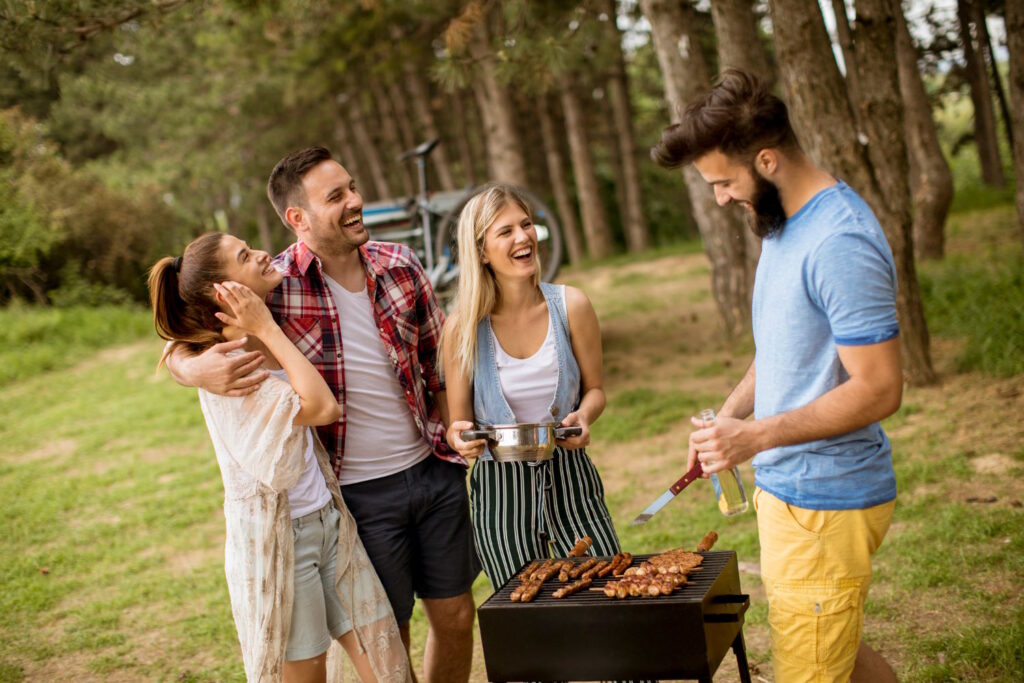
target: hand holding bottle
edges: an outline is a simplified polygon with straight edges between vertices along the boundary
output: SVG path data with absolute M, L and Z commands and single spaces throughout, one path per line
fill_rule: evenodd
M 718 449 L 720 436 L 717 422 L 713 409 L 704 409 L 699 419 L 693 418 L 694 426 L 700 426 L 703 430 L 691 434 L 690 443 L 691 454 L 695 453 L 700 460 L 706 476 L 710 476 L 715 490 L 720 511 L 727 516 L 743 513 L 749 508 L 737 463 L 731 462 L 724 452 Z

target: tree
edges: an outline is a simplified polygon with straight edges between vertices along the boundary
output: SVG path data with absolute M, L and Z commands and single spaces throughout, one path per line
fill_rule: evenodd
M 643 204 L 633 131 L 633 118 L 630 105 L 629 92 L 622 50 L 622 37 L 616 23 L 617 12 L 615 0 L 601 0 L 599 4 L 602 15 L 609 64 L 608 91 L 616 137 L 620 159 L 624 201 L 622 209 L 625 236 L 628 250 L 633 251 L 643 250 L 650 246 L 650 237 Z
M 380 147 L 369 131 L 366 121 L 365 102 L 361 92 L 355 95 L 348 93 L 339 96 L 338 104 L 347 112 L 351 130 L 354 136 L 354 142 L 362 152 L 370 172 L 369 177 L 364 183 L 372 182 L 372 186 L 375 191 L 369 198 L 385 199 L 393 196 L 379 151 Z
M 877 216 L 892 249 L 899 281 L 897 305 L 901 328 L 900 341 L 904 372 L 911 384 L 920 385 L 936 381 L 929 350 L 929 340 L 913 258 L 907 160 L 902 138 L 903 124 L 896 63 L 894 6 L 887 0 L 857 0 L 857 27 L 853 35 L 856 66 L 863 85 L 859 109 L 872 115 L 862 118 L 866 146 L 857 145 L 858 134 L 846 87 L 836 64 L 820 10 L 815 0 L 771 0 L 776 52 L 786 90 L 791 116 L 801 143 L 814 161 L 848 183 L 865 198 Z
M 712 190 L 692 165 L 687 165 L 682 171 L 686 188 L 706 253 L 711 264 L 712 289 L 726 332 L 732 336 L 750 325 L 750 284 L 747 278 L 744 233 L 747 229 L 735 212 L 726 211 L 717 206 Z M 641 0 L 640 7 L 652 26 L 652 37 L 665 85 L 665 97 L 672 111 L 673 121 L 679 121 L 678 110 L 700 95 L 710 84 L 708 70 L 694 34 L 690 30 L 693 24 L 690 5 L 668 0 Z
M 914 208 L 912 233 L 916 255 L 922 259 L 941 259 L 944 251 L 944 230 L 946 218 L 953 195 L 953 178 L 939 143 L 931 106 L 918 67 L 917 53 L 902 11 L 896 11 L 896 48 L 899 73 L 899 81 L 905 116 L 904 131 L 909 154 L 910 180 Z
M 965 74 L 969 85 L 971 99 L 974 107 L 974 135 L 982 171 L 982 178 L 985 183 L 995 187 L 1005 186 L 1005 180 L 1000 157 L 992 95 L 984 60 L 984 48 L 980 43 L 981 34 L 980 27 L 985 20 L 979 3 L 968 0 L 956 0 L 960 30 L 961 45 L 966 66 Z
M 575 89 L 574 76 L 567 73 L 562 75 L 559 82 L 561 102 L 565 118 L 565 125 L 572 159 L 572 163 L 582 218 L 583 231 L 586 236 L 587 250 L 592 258 L 603 258 L 611 254 L 614 248 L 603 205 L 595 171 L 593 158 L 586 132 L 583 106 Z
M 758 18 L 753 0 L 715 0 L 711 5 L 712 19 L 717 39 L 716 43 L 720 70 L 727 68 L 737 68 L 753 74 L 769 85 L 776 81 L 776 75 L 758 30 Z M 761 239 L 750 230 L 743 230 L 744 243 L 743 248 L 747 271 L 748 294 L 752 297 L 753 283 L 761 247 Z
M 1014 170 L 1016 178 L 1015 200 L 1022 240 L 1024 237 L 1024 7 L 1020 3 L 1006 2 L 1006 28 L 1009 52 L 1009 95 L 1011 103 L 1011 115 L 1010 124 L 1014 132 L 1013 143 Z
M 495 8 L 478 1 L 474 0 L 467 6 L 460 19 L 469 25 L 468 51 L 475 64 L 474 92 L 483 123 L 490 175 L 493 179 L 523 186 L 527 185 L 526 161 L 523 155 L 522 146 L 513 116 L 514 108 L 513 100 L 506 85 L 500 81 L 496 63 L 499 52 L 492 46 L 492 35 L 502 35 L 503 31 L 495 31 L 492 26 L 501 26 L 502 18 Z M 449 39 L 450 50 L 461 51 L 462 46 Z M 457 32 L 450 31 L 449 36 L 456 36 Z
M 570 263 L 579 263 L 585 255 L 585 247 L 577 220 L 576 209 L 571 200 L 559 140 L 555 133 L 555 125 L 551 111 L 551 99 L 545 95 L 541 95 L 538 104 L 538 112 L 549 177 L 561 223 L 562 232 L 565 238 L 567 253 Z

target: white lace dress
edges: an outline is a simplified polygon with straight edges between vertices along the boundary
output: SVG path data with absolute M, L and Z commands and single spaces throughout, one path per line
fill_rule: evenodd
M 226 531 L 225 570 L 235 624 L 238 634 L 248 681 L 280 682 L 292 610 L 294 564 L 292 528 L 286 490 L 297 482 L 303 470 L 306 439 L 314 438 L 315 454 L 337 509 L 341 512 L 335 585 L 339 599 L 351 617 L 361 649 L 366 651 L 379 681 L 388 683 L 412 681 L 408 660 L 388 599 L 358 536 L 355 521 L 344 504 L 328 456 L 311 428 L 292 425 L 301 405 L 299 397 L 288 383 L 271 376 L 253 393 L 243 397 L 224 397 L 199 389 L 200 403 L 216 452 L 224 484 Z M 328 681 L 342 681 L 342 648 L 335 639 L 328 652 Z

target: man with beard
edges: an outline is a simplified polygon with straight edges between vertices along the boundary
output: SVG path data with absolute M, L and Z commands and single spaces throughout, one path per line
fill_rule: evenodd
M 747 73 L 728 69 L 707 95 L 687 106 L 679 122 L 667 128 L 651 156 L 666 168 L 693 163 L 723 207 L 733 201 L 743 206 L 753 231 L 764 238 L 755 279 L 752 310 L 755 357 L 748 371 L 721 407 L 715 425 L 691 432 L 687 467 L 701 461 L 706 476 L 753 459 L 762 576 L 768 600 L 774 674 L 777 681 L 896 680 L 887 662 L 861 641 L 863 607 L 871 576 L 870 560 L 890 525 L 896 492 L 890 443 L 878 422 L 899 408 L 902 390 L 896 309 L 896 272 L 889 246 L 872 211 L 850 187 L 813 163 L 799 146 L 783 102 Z
M 321 146 L 288 154 L 273 168 L 266 192 L 281 219 L 298 238 L 272 264 L 285 275 L 281 284 L 268 296 L 267 305 L 286 334 L 320 371 L 342 406 L 342 419 L 317 430 L 337 474 L 345 502 L 357 522 L 359 535 L 388 595 L 407 648 L 415 595 L 420 597 L 429 625 L 424 660 L 427 681 L 439 683 L 468 680 L 471 664 L 474 609 L 471 587 L 479 568 L 474 553 L 463 458 L 449 448 L 445 440 L 447 413 L 444 384 L 437 367 L 437 344 L 444 319 L 425 274 L 408 246 L 371 241 L 362 220 L 362 199 L 350 174 Z M 226 355 L 237 346 L 225 342 L 195 357 L 178 349 L 167 363 L 178 382 L 226 395 L 245 395 L 267 377 L 258 353 Z

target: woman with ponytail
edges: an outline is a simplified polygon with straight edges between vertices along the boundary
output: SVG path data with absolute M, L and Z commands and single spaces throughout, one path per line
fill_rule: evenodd
M 470 498 L 477 553 L 494 588 L 502 586 L 524 563 L 549 556 L 543 534 L 549 536 L 557 555 L 566 556 L 576 540 L 590 535 L 593 555 L 613 555 L 620 546 L 603 498 L 603 484 L 584 447 L 590 442 L 590 426 L 604 410 L 605 396 L 602 387 L 602 351 L 597 317 L 587 296 L 577 288 L 541 283 L 536 234 L 527 203 L 511 185 L 492 185 L 470 199 L 461 213 L 457 229 L 460 275 L 454 309 L 444 328 L 440 343 L 451 423 L 446 435 L 449 444 L 463 456 L 477 459 L 470 476 Z M 459 434 L 475 426 L 551 422 L 583 428 L 581 435 L 559 440 L 552 461 L 541 464 L 493 461 L 483 440 L 465 442 Z
M 340 647 L 345 649 L 362 681 L 412 681 L 408 661 L 388 599 L 359 539 L 354 520 L 346 508 L 327 455 L 311 427 L 330 423 L 341 418 L 339 405 L 321 375 L 275 323 L 263 300 L 282 281 L 267 253 L 253 250 L 236 237 L 217 233 L 200 236 L 178 257 L 161 259 L 151 270 L 149 284 L 157 334 L 170 342 L 185 344 L 198 353 L 218 343 L 244 340 L 244 350 L 261 353 L 264 368 L 272 375 L 253 393 L 242 396 L 219 396 L 199 388 L 200 402 L 222 474 L 226 528 L 225 571 L 247 679 L 251 681 L 341 681 Z

